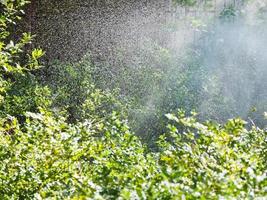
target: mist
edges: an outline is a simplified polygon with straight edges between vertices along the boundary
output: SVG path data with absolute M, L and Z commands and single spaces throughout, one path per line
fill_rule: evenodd
M 189 110 L 196 110 L 202 120 L 215 120 L 223 123 L 230 118 L 240 117 L 246 120 L 251 124 L 256 123 L 261 126 L 265 125 L 263 118 L 263 113 L 267 108 L 267 50 L 266 1 L 253 1 L 246 3 L 242 1 L 227 1 L 219 1 L 209 10 L 212 12 L 207 11 L 207 6 L 200 3 L 190 12 L 182 13 L 184 8 L 178 7 L 173 14 L 180 17 L 169 16 L 164 28 L 160 30 L 163 34 L 155 41 L 163 41 L 160 47 L 154 44 L 153 48 L 143 50 L 150 56 L 141 55 L 141 63 L 145 65 L 149 63 L 153 71 L 159 68 L 163 70 L 163 77 L 161 81 L 153 85 L 149 93 L 141 97 L 147 100 L 143 103 L 142 114 L 145 109 L 146 115 L 141 116 L 137 115 L 143 126 L 138 123 L 138 127 L 148 126 L 149 122 L 154 123 L 157 114 L 158 106 L 165 112 L 171 112 L 178 108 Z M 187 74 L 187 80 L 184 80 L 181 74 Z M 157 54 L 162 54 L 164 58 L 158 59 Z M 217 11 L 212 10 L 216 6 Z
M 203 101 L 200 106 L 200 111 L 202 115 L 220 120 L 224 120 L 239 116 L 251 120 L 259 121 L 262 116 L 262 111 L 266 110 L 267 102 L 267 79 L 267 65 L 266 32 L 266 10 L 266 2 L 260 1 L 254 1 L 254 2 L 240 9 L 236 15 L 224 20 L 217 20 L 215 24 L 211 27 L 211 31 L 206 37 L 206 43 L 198 47 L 198 53 L 203 57 L 202 64 L 207 74 L 207 78 L 203 84 L 204 88 Z M 221 103 L 218 103 L 218 95 L 220 95 Z M 220 115 L 224 111 L 224 116 Z
M 53 63 L 55 59 L 63 62 L 78 63 L 87 62 L 88 58 L 82 58 L 89 55 L 92 65 L 88 66 L 91 70 L 93 82 L 98 88 L 107 91 L 119 89 L 118 99 L 128 105 L 129 120 L 136 131 L 142 133 L 164 133 L 165 113 L 176 112 L 180 108 L 188 112 L 194 110 L 199 113 L 200 120 L 215 120 L 221 123 L 225 122 L 228 118 L 241 117 L 251 124 L 256 123 L 260 126 L 266 126 L 262 115 L 267 109 L 267 72 L 266 61 L 267 57 L 266 40 L 267 29 L 266 20 L 267 1 L 222 0 L 212 1 L 199 1 L 193 6 L 182 6 L 174 1 L 129 1 L 125 2 L 122 0 L 118 2 L 109 1 L 101 3 L 93 2 L 81 6 L 74 4 L 62 7 L 56 2 L 50 12 L 39 10 L 37 15 L 40 24 L 36 27 L 39 44 L 44 48 L 48 62 Z M 48 83 L 56 81 L 46 78 Z M 63 82 L 69 82 L 64 78 Z

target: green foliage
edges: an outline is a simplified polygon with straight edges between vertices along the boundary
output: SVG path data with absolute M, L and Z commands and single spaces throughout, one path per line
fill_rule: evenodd
M 48 110 L 52 103 L 50 99 L 51 95 L 51 92 L 48 87 L 44 87 L 40 86 L 33 76 L 29 74 L 21 77 L 16 77 L 16 82 L 10 85 L 10 86 L 6 91 L 6 95 L 4 100 L 2 104 L 0 104 L 0 116 L 12 115 L 13 116 L 22 117 L 25 111 L 29 111 L 34 112 L 38 112 L 39 109 L 44 109 Z
M 24 131 L 20 128 L 18 122 L 15 118 L 3 122 L 1 127 L 6 127 L 1 130 L 1 171 L 1 178 L 0 193 L 2 198 L 19 198 L 30 199 L 34 197 L 49 198 L 53 197 L 62 198 L 70 197 L 74 198 L 91 197 L 100 198 L 101 196 L 106 198 L 119 196 L 122 193 L 126 193 L 127 186 L 132 187 L 136 187 L 140 186 L 139 181 L 145 181 L 140 177 L 135 177 L 136 173 L 142 168 L 141 164 L 146 161 L 143 154 L 144 150 L 141 144 L 134 135 L 129 132 L 128 127 L 117 119 L 115 115 L 111 118 L 103 123 L 87 121 L 85 124 L 69 125 L 62 119 L 57 120 L 44 113 L 39 114 L 27 113 L 27 118 Z M 137 185 L 128 184 L 129 180 Z
M 173 0 L 174 2 L 175 3 L 182 6 L 194 6 L 197 2 L 197 0 Z
M 227 20 L 235 18 L 237 16 L 238 12 L 234 5 L 230 5 L 226 7 L 223 7 L 225 8 L 221 11 L 220 15 L 220 19 L 225 20 Z
M 267 151 L 266 140 L 267 132 L 255 127 L 251 130 L 246 130 L 244 126 L 245 122 L 239 119 L 231 120 L 222 126 L 213 123 L 201 124 L 193 117 L 187 117 L 181 110 L 178 116 L 170 114 L 166 116 L 170 119 L 169 131 L 160 137 L 158 144 L 160 152 L 152 153 L 148 152 L 145 146 L 141 144 L 140 140 L 130 132 L 126 123 L 119 120 L 116 114 L 102 122 L 88 121 L 74 125 L 67 124 L 63 118 L 55 118 L 48 113 L 42 112 L 38 114 L 26 112 L 27 119 L 23 129 L 16 118 L 1 119 L 0 148 L 0 194 L 3 199 L 28 199 L 37 198 L 46 199 L 55 198 L 82 199 L 86 198 L 99 199 L 215 199 L 223 198 L 232 199 L 265 198 L 267 185 L 266 168 Z M 183 132 L 178 131 L 182 125 Z
M 31 52 L 27 52 L 25 46 L 31 42 L 32 36 L 28 33 L 23 33 L 20 39 L 16 42 L 10 40 L 10 29 L 16 24 L 16 20 L 20 20 L 20 16 L 23 12 L 22 7 L 29 2 L 22 0 L 16 1 L 5 0 L 0 2 L 1 7 L 0 26 L 0 74 L 1 72 L 0 81 L 0 109 L 1 107 L 0 116 L 12 115 L 17 116 L 21 115 L 26 111 L 35 111 L 39 106 L 46 107 L 49 105 L 49 100 L 45 99 L 46 94 L 49 96 L 49 92 L 47 88 L 41 88 L 34 79 L 34 77 L 30 72 L 41 67 L 38 62 L 38 60 L 44 53 L 39 49 L 35 49 Z
M 200 86 L 197 80 L 193 79 L 197 76 L 197 71 L 195 66 L 190 66 L 181 60 L 174 51 L 164 48 L 154 41 L 147 41 L 142 50 L 136 54 L 143 54 L 140 58 L 140 63 L 145 63 L 142 65 L 139 64 L 131 66 L 127 65 L 116 65 L 116 69 L 112 70 L 112 66 L 106 65 L 105 67 L 101 66 L 93 66 L 92 71 L 92 77 L 93 81 L 97 87 L 104 89 L 108 88 L 112 90 L 119 88 L 119 98 L 122 103 L 127 105 L 128 116 L 129 122 L 135 133 L 142 137 L 147 142 L 149 142 L 152 146 L 158 136 L 166 130 L 165 126 L 166 122 L 165 113 L 168 113 L 179 108 L 183 108 L 187 111 L 194 109 L 197 104 L 197 93 Z M 111 70 L 113 74 L 106 74 L 110 72 Z
M 45 81 L 42 81 L 44 85 L 48 85 L 51 90 L 53 94 L 53 103 L 52 107 L 61 113 L 65 112 L 68 117 L 68 120 L 71 122 L 79 121 L 90 118 L 99 118 L 103 119 L 111 115 L 114 111 L 119 112 L 121 116 L 126 115 L 126 110 L 124 105 L 115 97 L 118 92 L 98 89 L 95 85 L 92 76 L 92 65 L 89 56 L 85 56 L 80 62 L 73 64 L 63 64 L 55 63 L 51 65 L 46 69 L 44 69 L 43 73 L 45 77 Z M 43 78 L 42 74 L 40 77 Z
M 18 1 L 10 0 L 1 0 L 0 3 L 0 12 L 1 10 L 0 19 L 0 39 L 2 40 L 7 38 L 10 34 L 9 30 L 8 30 L 12 25 L 16 24 L 16 21 L 21 19 L 21 17 L 20 15 L 24 13 L 22 9 L 25 5 L 29 3 L 29 1 L 25 0 L 16 0 Z M 0 47 L 2 44 L 0 43 L 1 44 Z
M 193 96 L 196 94 L 193 91 L 193 86 L 190 80 L 194 74 L 194 70 L 190 68 L 187 69 L 177 62 L 176 55 L 155 43 L 147 44 L 149 50 L 143 58 L 150 57 L 150 62 L 143 66 L 121 66 L 116 69 L 112 75 L 106 73 L 111 71 L 110 66 L 93 66 L 90 61 L 90 57 L 86 56 L 79 62 L 73 64 L 59 63 L 50 64 L 48 68 L 44 68 L 40 78 L 44 85 L 48 85 L 52 91 L 53 97 L 53 107 L 61 112 L 66 111 L 70 122 L 80 121 L 86 118 L 94 117 L 103 118 L 109 115 L 114 111 L 119 112 L 121 116 L 128 116 L 129 121 L 131 126 L 137 134 L 142 136 L 145 141 L 150 141 L 151 145 L 159 135 L 164 132 L 166 120 L 164 114 L 181 107 L 187 110 L 193 109 L 195 104 Z M 152 136 L 155 139 L 151 140 Z M 163 68 L 160 66 L 167 66 Z
M 211 123 L 202 124 L 197 122 L 194 117 L 185 117 L 183 112 L 178 118 L 173 115 L 167 116 L 175 123 L 181 124 L 184 128 L 184 132 L 179 132 L 175 125 L 169 125 L 172 145 L 168 146 L 169 150 L 163 158 L 166 165 L 170 170 L 169 176 L 175 179 L 177 171 L 180 171 L 179 176 L 187 178 L 183 180 L 187 185 L 187 189 L 183 192 L 189 195 L 189 199 L 197 198 L 202 199 L 216 199 L 220 197 L 228 199 L 244 199 L 260 197 L 266 197 L 266 187 L 267 183 L 266 174 L 266 137 L 267 132 L 254 127 L 249 131 L 244 128 L 246 123 L 239 119 L 234 119 L 230 120 L 223 126 L 217 124 Z M 174 159 L 179 156 L 182 159 Z M 171 170 L 174 168 L 178 170 Z

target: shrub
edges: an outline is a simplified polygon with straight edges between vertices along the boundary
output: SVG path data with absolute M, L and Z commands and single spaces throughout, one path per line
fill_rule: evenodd
M 75 122 L 90 118 L 104 118 L 112 115 L 113 111 L 119 112 L 122 116 L 126 117 L 126 105 L 119 101 L 119 98 L 116 98 L 118 91 L 114 90 L 102 90 L 96 87 L 94 81 L 92 77 L 92 66 L 89 56 L 85 56 L 80 62 L 74 63 L 60 63 L 56 62 L 43 69 L 40 78 L 39 78 L 43 85 L 47 85 L 51 89 L 52 93 L 52 107 L 60 113 L 65 113 L 68 117 L 68 122 Z
M 48 199 L 52 198 L 83 199 L 87 198 L 98 199 L 216 199 L 224 198 L 231 199 L 266 198 L 267 181 L 266 172 L 266 140 L 267 132 L 255 127 L 251 130 L 244 129 L 245 122 L 239 119 L 232 119 L 224 125 L 212 123 L 201 124 L 193 117 L 186 117 L 183 111 L 178 116 L 170 114 L 166 116 L 170 119 L 169 131 L 161 136 L 158 145 L 158 151 L 153 153 L 146 148 L 135 135 L 130 132 L 126 123 L 119 120 L 116 114 L 102 122 L 91 120 L 73 125 L 67 124 L 63 118 L 56 118 L 45 112 L 38 113 L 26 113 L 26 123 L 21 127 L 16 118 L 1 119 L 0 148 L 0 194 L 3 199 Z
M 17 42 L 10 40 L 11 36 L 11 32 L 10 31 L 16 23 L 21 17 L 19 16 L 23 13 L 22 9 L 25 4 L 30 2 L 22 0 L 16 1 L 7 0 L 0 3 L 1 8 L 0 27 L 0 70 L 1 74 L 0 79 L 0 109 L 1 107 L 0 115 L 3 116 L 12 115 L 17 116 L 21 115 L 26 111 L 36 111 L 39 106 L 45 107 L 49 106 L 49 100 L 45 99 L 46 94 L 49 96 L 49 92 L 47 88 L 43 88 L 37 84 L 32 73 L 33 70 L 40 68 L 38 60 L 43 54 L 43 51 L 39 49 L 35 49 L 32 51 L 27 51 L 26 45 L 31 43 L 32 36 L 28 33 L 24 33 Z

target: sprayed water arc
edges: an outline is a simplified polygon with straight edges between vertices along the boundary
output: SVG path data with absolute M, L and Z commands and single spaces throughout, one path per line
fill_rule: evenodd
M 73 4 L 68 8 L 57 5 L 42 17 L 40 13 L 36 14 L 40 24 L 36 24 L 34 28 L 40 36 L 41 45 L 46 49 L 49 62 L 55 58 L 65 62 L 67 58 L 74 62 L 78 60 L 89 51 L 96 70 L 93 76 L 98 85 L 103 89 L 113 89 L 117 87 L 121 89 L 121 98 L 134 98 L 138 100 L 131 109 L 133 120 L 141 130 L 151 126 L 164 116 L 164 112 L 169 112 L 181 107 L 187 110 L 196 109 L 200 114 L 202 119 L 214 119 L 222 122 L 229 118 L 239 116 L 257 121 L 261 119 L 261 114 L 266 108 L 266 58 L 264 45 L 266 29 L 263 24 L 259 25 L 257 13 L 262 12 L 262 20 L 264 20 L 264 10 L 267 1 L 255 1 L 247 5 L 242 1 L 207 1 L 208 3 L 199 3 L 195 8 L 172 6 L 169 1 L 155 2 L 134 2 L 124 3 L 125 7 L 117 7 L 121 2 L 117 4 L 107 3 L 100 4 L 80 5 L 76 10 L 78 4 Z M 55 28 L 45 26 L 42 20 L 51 20 L 47 24 L 54 24 Z M 222 22 L 221 14 L 229 14 L 229 18 Z M 143 84 L 141 93 L 139 89 L 138 81 Z M 143 75 L 147 77 L 137 79 Z M 49 33 L 51 28 L 53 32 Z

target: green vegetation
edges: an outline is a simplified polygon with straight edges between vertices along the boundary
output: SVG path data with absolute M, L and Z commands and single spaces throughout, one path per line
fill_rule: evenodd
M 26 113 L 26 122 L 21 126 L 15 118 L 2 119 L 1 124 L 0 152 L 1 158 L 1 176 L 0 194 L 3 199 L 32 199 L 55 198 L 62 199 L 66 198 L 79 199 L 91 198 L 96 199 L 196 199 L 215 199 L 222 197 L 229 199 L 252 199 L 266 197 L 266 158 L 267 153 L 266 142 L 266 132 L 255 127 L 249 131 L 244 128 L 245 122 L 239 119 L 231 120 L 222 126 L 212 123 L 202 124 L 197 122 L 194 117 L 186 117 L 181 111 L 178 116 L 172 115 L 167 115 L 170 121 L 168 132 L 159 138 L 157 152 L 150 152 L 130 130 L 125 123 L 119 120 L 115 114 L 108 120 L 101 122 L 88 121 L 74 125 L 67 124 L 64 120 L 55 118 L 47 113 Z
M 95 85 L 101 85 L 96 79 L 96 71 L 86 57 L 82 62 L 75 64 L 54 64 L 48 68 L 40 66 L 38 60 L 44 53 L 39 49 L 30 51 L 28 45 L 32 37 L 27 33 L 15 42 L 11 41 L 10 31 L 21 14 L 21 10 L 27 2 L 22 0 L 5 0 L 1 3 L 0 30 L 0 68 L 1 72 L 0 87 L 1 96 L 0 109 L 0 199 L 139 199 L 267 199 L 267 131 L 255 126 L 247 129 L 246 122 L 240 119 L 230 119 L 223 125 L 213 122 L 198 122 L 196 113 L 188 111 L 197 103 L 190 96 L 194 83 L 195 72 L 201 69 L 192 65 L 191 71 L 182 71 L 178 81 L 173 77 L 165 83 L 163 74 L 171 75 L 175 67 L 157 73 L 145 67 L 136 73 L 134 79 L 140 78 L 140 84 L 153 81 L 161 83 L 170 91 L 165 99 L 155 103 L 156 117 L 140 118 L 130 113 L 142 108 L 146 92 L 152 92 L 150 88 L 126 84 L 118 92 L 115 87 L 106 92 Z M 153 149 L 148 141 L 151 137 L 141 139 L 134 132 L 135 126 L 148 123 L 148 119 L 155 125 L 151 130 L 159 132 L 153 141 Z M 173 111 L 174 114 L 163 114 L 176 109 L 175 98 L 179 100 L 186 111 Z M 161 49 L 165 56 L 158 62 L 173 64 L 168 58 L 168 53 Z M 127 93 L 129 91 L 126 87 L 135 88 L 134 96 Z M 157 95 L 162 95 L 159 89 L 152 91 Z M 42 80 L 42 73 L 47 73 L 46 80 Z M 141 127 L 138 131 L 151 131 Z M 127 76 L 120 84 L 126 83 Z M 148 73 L 141 71 L 146 69 Z
M 173 2 L 178 4 L 182 6 L 192 6 L 196 4 L 197 2 L 197 0 L 173 0 Z

